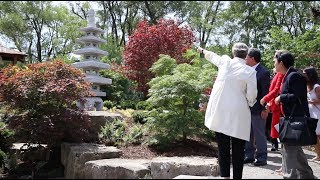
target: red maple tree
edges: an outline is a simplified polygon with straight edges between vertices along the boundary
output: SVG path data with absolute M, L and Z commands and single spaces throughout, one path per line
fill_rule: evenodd
M 196 40 L 196 39 L 192 31 L 188 26 L 180 27 L 178 23 L 173 20 L 169 20 L 161 18 L 159 19 L 157 24 L 153 25 L 148 24 L 146 20 L 139 22 L 135 31 L 129 38 L 129 40 L 124 50 L 123 57 L 123 63 L 122 65 L 123 71 L 127 78 L 138 82 L 138 90 L 144 93 L 145 97 L 147 95 L 149 87 L 148 87 L 147 83 L 151 80 L 153 76 L 149 70 L 153 63 L 158 60 L 160 54 L 164 54 L 169 55 L 173 58 L 177 60 L 177 63 L 184 63 L 188 61 L 187 59 L 183 58 L 182 54 L 188 49 L 190 49 L 192 45 Z

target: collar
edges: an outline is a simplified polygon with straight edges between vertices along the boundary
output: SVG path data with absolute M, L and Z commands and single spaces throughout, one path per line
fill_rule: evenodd
M 283 81 L 284 82 L 288 75 L 292 72 L 297 72 L 297 70 L 291 66 L 290 68 L 289 66 L 289 68 L 284 76 Z
M 261 62 L 257 63 L 256 65 L 252 66 L 252 68 L 256 69 L 257 67 L 260 63 Z
M 240 63 L 245 64 L 245 60 L 241 58 L 237 57 L 234 57 L 234 59 L 239 61 Z

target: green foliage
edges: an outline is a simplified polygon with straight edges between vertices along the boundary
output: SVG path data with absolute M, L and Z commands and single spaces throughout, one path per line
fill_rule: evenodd
M 108 122 L 102 127 L 99 133 L 99 138 L 104 144 L 109 145 L 116 145 L 116 146 L 132 144 L 139 144 L 143 142 L 144 141 L 144 137 L 147 131 L 147 129 L 140 124 L 135 123 L 130 126 L 124 121 L 119 119 L 115 119 L 110 122 Z
M 19 50 L 28 53 L 27 61 L 32 62 L 36 57 L 36 61 L 40 62 L 54 58 L 61 54 L 65 55 L 71 52 L 77 46 L 75 43 L 75 39 L 80 37 L 81 32 L 77 29 L 85 26 L 86 21 L 79 18 L 78 16 L 71 14 L 67 7 L 62 5 L 58 6 L 53 6 L 51 1 L 16 1 L 12 2 L 1 2 L 0 13 L 0 33 L 12 41 Z
M 8 128 L 6 124 L 0 121 L 0 169 L 5 167 L 6 165 L 9 154 L 9 151 L 12 145 L 13 141 L 13 139 L 14 131 Z
M 137 101 L 133 100 L 124 100 L 120 102 L 120 103 L 117 107 L 120 109 L 135 109 L 135 104 L 136 106 Z
M 172 58 L 168 55 L 160 54 L 159 56 L 159 60 L 155 62 L 149 70 L 157 76 L 162 76 L 166 74 L 171 74 L 173 70 L 177 65 L 176 60 Z
M 108 122 L 104 125 L 106 126 L 101 127 L 101 131 L 99 133 L 99 137 L 101 141 L 108 145 L 119 145 L 123 142 L 123 138 L 125 134 L 125 130 L 126 126 L 127 126 L 125 122 L 119 119 L 115 119 L 111 122 Z
M 56 59 L 58 59 L 67 64 L 71 64 L 76 62 L 77 60 L 77 58 L 73 57 L 70 56 L 70 55 L 58 54 Z
M 198 62 L 193 65 L 185 64 L 179 64 L 171 71 L 165 71 L 167 72 L 172 72 L 161 76 L 157 76 L 150 81 L 149 98 L 146 100 L 151 104 L 154 109 L 150 111 L 148 117 L 146 118 L 148 127 L 151 133 L 151 137 L 149 140 L 149 144 L 156 144 L 164 147 L 167 144 L 176 140 L 185 140 L 189 137 L 198 136 L 205 134 L 206 129 L 203 122 L 204 116 L 203 112 L 198 111 L 199 100 L 205 88 L 212 84 L 213 75 L 217 72 L 204 62 Z M 158 67 L 158 63 L 166 61 L 159 61 L 155 63 Z
M 2 172 L 5 168 L 7 161 L 7 157 L 8 155 L 0 149 L 0 174 L 4 173 Z
M 13 130 L 9 129 L 5 123 L 0 121 L 0 149 L 5 152 L 8 152 L 10 149 L 12 145 L 12 143 L 14 132 Z
M 85 141 L 90 122 L 88 116 L 81 111 L 75 106 L 75 102 L 85 97 L 90 96 L 90 85 L 84 79 L 84 74 L 78 69 L 76 69 L 60 61 L 49 62 L 34 64 L 22 67 L 14 66 L 2 69 L 0 76 L 0 100 L 12 110 L 13 116 L 9 122 L 9 127 L 15 130 L 17 140 L 33 144 L 44 143 L 49 146 L 56 145 L 63 141 Z
M 145 111 L 139 110 L 137 110 L 133 112 L 132 117 L 135 123 L 137 123 L 144 124 L 146 121 L 147 116 L 148 118 L 148 113 Z
M 142 99 L 142 94 L 135 90 L 136 84 L 117 71 L 109 70 L 102 70 L 104 71 L 100 71 L 102 77 L 104 77 L 112 79 L 112 84 L 107 86 L 101 86 L 101 91 L 102 91 L 106 92 L 107 96 L 102 99 L 108 100 L 112 102 L 114 107 L 115 106 L 119 108 L 119 109 L 123 109 L 130 108 L 135 109 L 135 105 Z
M 272 60 L 275 52 L 275 50 L 285 49 L 289 51 L 294 54 L 296 58 L 295 65 L 298 68 L 302 68 L 312 65 L 310 66 L 320 67 L 320 45 L 319 47 L 320 41 L 320 30 L 319 25 L 315 25 L 309 30 L 307 30 L 303 33 L 295 37 L 291 36 L 291 34 L 287 32 L 278 27 L 273 27 L 270 31 L 270 45 L 274 48 L 267 50 L 264 54 L 267 60 L 267 67 L 272 68 L 273 64 Z
M 123 49 L 123 47 L 117 45 L 119 44 L 113 40 L 111 36 L 108 36 L 106 39 L 108 43 L 105 43 L 100 46 L 101 49 L 108 52 L 108 55 L 101 58 L 101 62 L 107 63 L 110 64 L 112 63 L 121 64 L 122 59 L 121 58 L 122 53 Z
M 104 106 L 105 107 L 109 109 L 111 109 L 113 106 L 114 108 L 114 106 L 113 102 L 109 100 L 106 100 L 103 102 Z
M 138 110 L 148 110 L 149 108 L 150 107 L 148 102 L 144 101 L 140 101 L 136 104 L 135 109 Z
M 143 143 L 145 132 L 146 134 L 146 127 L 145 129 L 142 125 L 138 124 L 134 124 L 131 128 L 130 126 L 129 132 L 123 137 L 124 144 L 139 144 Z

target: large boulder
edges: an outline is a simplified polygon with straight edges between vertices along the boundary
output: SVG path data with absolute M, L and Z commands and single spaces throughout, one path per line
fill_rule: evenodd
M 111 146 L 107 146 L 99 144 L 85 143 L 78 144 L 74 143 L 62 143 L 61 148 L 61 161 L 64 167 L 64 174 L 65 178 L 69 179 L 73 179 L 84 178 L 84 167 L 85 163 L 89 161 L 101 159 L 118 158 L 121 154 L 121 150 L 120 150 L 115 147 Z

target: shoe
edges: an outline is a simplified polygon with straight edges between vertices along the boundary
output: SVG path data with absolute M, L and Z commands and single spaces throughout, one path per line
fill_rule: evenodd
M 251 163 L 255 162 L 254 161 L 254 159 L 246 158 L 244 160 L 244 164 Z
M 278 145 L 274 144 L 272 144 L 271 152 L 272 151 L 278 151 Z
M 279 169 L 274 170 L 278 173 L 282 172 L 282 166 L 280 169 Z
M 267 165 L 267 161 L 260 161 L 256 160 L 253 164 L 255 165 L 253 166 L 262 166 Z
M 272 146 L 271 151 L 278 151 L 278 148 L 277 147 L 273 147 Z

